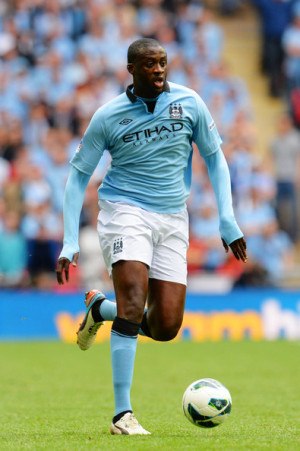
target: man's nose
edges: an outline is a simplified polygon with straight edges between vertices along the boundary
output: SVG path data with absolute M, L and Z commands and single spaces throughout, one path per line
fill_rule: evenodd
M 164 71 L 164 67 L 160 65 L 162 64 L 158 63 L 157 63 L 154 68 L 154 71 L 157 73 L 163 73 Z

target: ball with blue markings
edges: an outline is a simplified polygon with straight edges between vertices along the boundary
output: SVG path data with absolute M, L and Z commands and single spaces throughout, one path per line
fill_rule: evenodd
M 205 428 L 210 428 L 215 427 L 223 423 L 228 417 L 231 411 L 232 401 L 229 390 L 217 380 L 209 378 L 205 378 L 196 381 L 189 385 L 184 393 L 182 402 L 184 414 L 194 425 Z

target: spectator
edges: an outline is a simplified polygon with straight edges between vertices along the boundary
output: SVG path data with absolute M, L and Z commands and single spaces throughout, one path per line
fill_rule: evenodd
M 300 88 L 300 7 L 295 9 L 292 23 L 290 25 L 285 31 L 282 37 L 282 44 L 284 51 L 284 69 L 286 80 L 286 89 L 287 101 L 291 112 L 293 115 L 293 107 L 295 108 L 297 106 L 292 104 L 293 91 Z M 299 96 L 298 99 L 299 102 Z
M 0 287 L 12 288 L 21 287 L 25 282 L 25 278 L 27 263 L 27 245 L 24 237 L 20 230 L 20 216 L 18 212 L 14 210 L 7 210 L 3 216 L 3 228 L 0 232 Z
M 285 231 L 279 229 L 278 223 L 275 218 L 274 220 L 266 221 L 262 226 L 262 233 L 252 237 L 247 240 L 247 246 L 249 255 L 256 266 L 264 269 L 270 280 L 270 283 L 276 286 L 280 285 L 287 271 L 291 268 L 294 261 L 294 247 L 288 235 Z
M 297 196 L 300 185 L 300 132 L 293 127 L 293 122 L 288 114 L 282 114 L 279 118 L 277 124 L 277 135 L 271 143 L 271 151 L 273 159 L 273 164 L 277 187 L 276 202 L 276 210 L 280 228 L 286 231 L 294 242 L 298 239 L 298 231 L 299 217 Z
M 261 68 L 262 72 L 267 74 L 269 78 L 269 92 L 271 96 L 276 97 L 282 95 L 284 86 L 283 71 L 283 61 L 284 55 L 282 47 L 282 39 L 286 29 L 292 20 L 292 12 L 293 0 L 252 0 L 258 10 L 261 21 L 261 41 L 262 45 L 261 54 Z
M 192 237 L 202 244 L 201 249 L 204 249 L 204 243 L 206 243 L 206 247 L 205 258 L 203 262 L 203 269 L 209 271 L 214 271 L 226 261 L 226 257 L 220 245 L 219 220 L 215 201 L 212 192 L 206 194 L 205 198 L 202 198 L 201 202 L 198 208 L 198 214 L 193 216 L 190 228 Z
M 276 218 L 275 210 L 266 199 L 264 194 L 259 186 L 253 184 L 253 185 L 249 192 L 247 197 L 242 201 L 238 207 L 237 212 L 237 216 L 240 223 L 242 224 L 245 235 L 247 238 L 260 236 L 262 232 L 262 229 L 265 224 L 275 220 Z
M 52 204 L 55 211 L 61 213 L 63 205 L 64 189 L 69 171 L 67 145 L 71 138 L 71 135 L 68 129 L 59 129 L 61 130 L 51 129 L 51 133 L 48 134 L 48 138 L 45 142 L 45 146 L 44 150 L 49 158 L 44 177 L 49 184 L 51 191 Z
M 25 213 L 22 222 L 21 229 L 28 243 L 28 267 L 32 284 L 39 287 L 41 282 L 43 287 L 48 288 L 52 286 L 54 279 L 54 274 L 57 256 L 62 236 L 62 216 L 56 213 L 52 206 L 51 199 L 52 195 L 50 186 L 46 181 L 42 172 L 38 167 L 32 165 L 27 172 L 23 190 Z
M 25 143 L 38 151 L 41 147 L 44 139 L 49 129 L 48 112 L 46 104 L 41 102 L 32 103 L 30 107 L 28 117 L 25 122 L 26 126 L 24 129 L 24 141 Z
M 195 37 L 197 56 L 196 54 L 198 60 L 203 62 L 203 60 L 209 63 L 213 63 L 217 62 L 221 60 L 222 52 L 223 48 L 224 36 L 222 28 L 218 25 L 214 18 L 212 10 L 204 8 L 197 22 L 197 26 L 195 32 Z

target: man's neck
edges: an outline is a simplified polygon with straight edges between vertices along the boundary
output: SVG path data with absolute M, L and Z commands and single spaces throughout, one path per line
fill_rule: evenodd
M 152 97 L 150 98 L 141 96 L 135 93 L 134 89 L 133 87 L 133 92 L 136 96 L 138 98 L 146 102 L 152 102 L 157 101 L 157 100 L 161 94 L 161 93 L 157 96 L 152 98 Z

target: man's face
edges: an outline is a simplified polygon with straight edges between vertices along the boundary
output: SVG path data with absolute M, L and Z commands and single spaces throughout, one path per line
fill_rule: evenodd
M 148 98 L 156 98 L 164 89 L 167 72 L 167 56 L 165 51 L 162 47 L 153 45 L 146 48 L 143 54 L 139 57 L 135 63 L 130 63 L 127 67 L 129 72 L 133 75 L 133 79 L 135 94 L 141 97 Z

